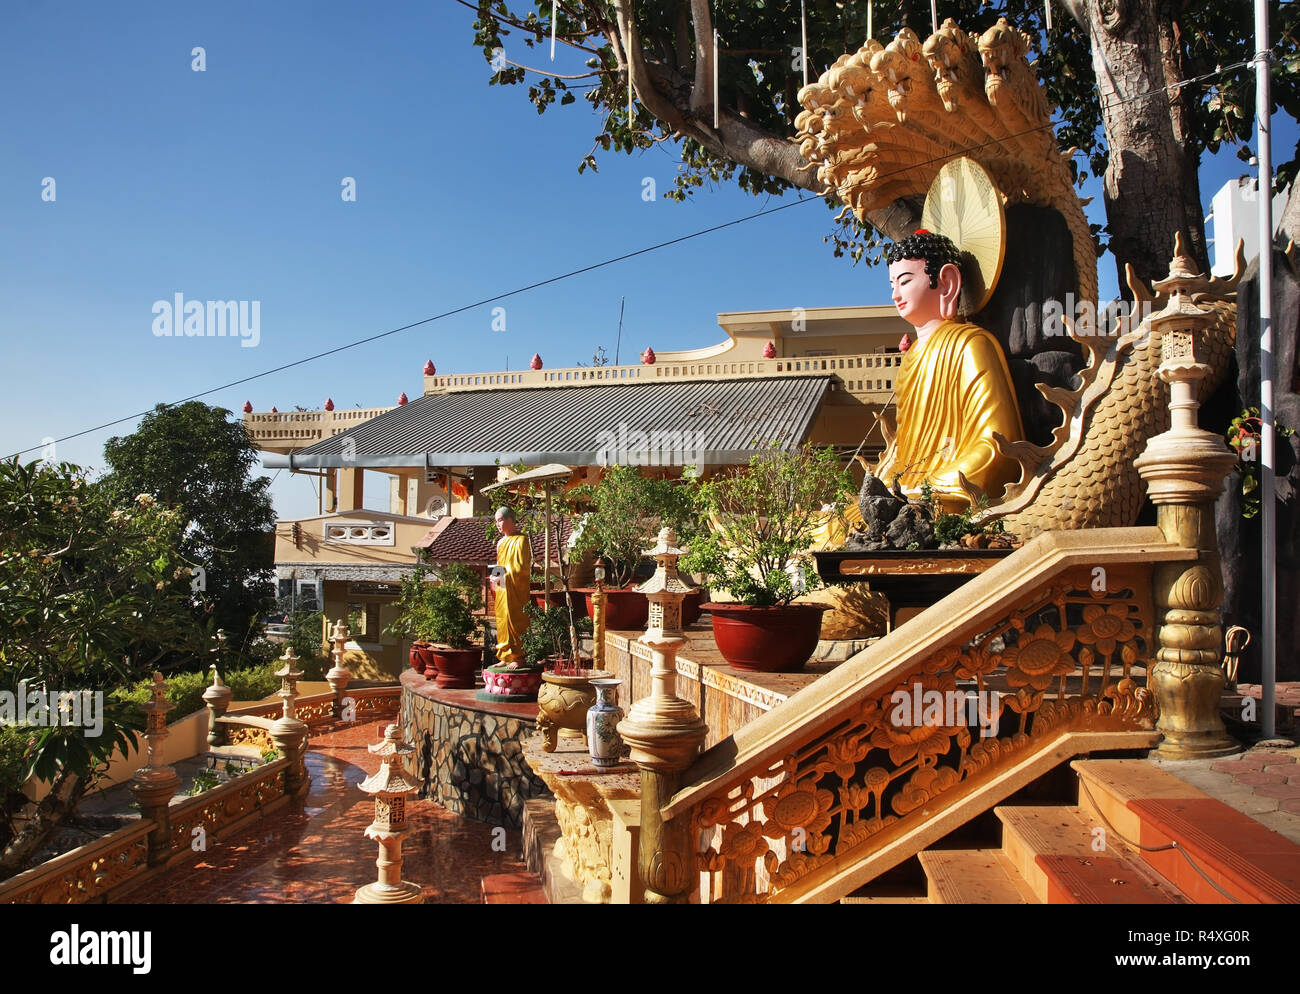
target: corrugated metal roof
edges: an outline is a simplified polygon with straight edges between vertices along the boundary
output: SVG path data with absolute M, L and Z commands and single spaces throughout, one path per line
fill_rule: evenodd
M 774 441 L 788 448 L 804 442 L 830 385 L 831 377 L 788 376 L 705 381 L 693 380 L 474 391 L 429 395 L 391 410 L 289 456 L 266 453 L 262 460 L 267 467 L 292 467 L 513 465 L 556 462 L 582 466 L 620 462 L 645 465 L 728 464 L 742 462 Z

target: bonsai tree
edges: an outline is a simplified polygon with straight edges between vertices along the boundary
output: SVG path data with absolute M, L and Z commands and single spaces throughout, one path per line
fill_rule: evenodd
M 437 583 L 427 580 L 428 570 L 419 564 L 415 571 L 403 580 L 397 602 L 398 616 L 385 630 L 389 636 L 446 645 L 454 649 L 471 648 L 475 636 L 481 632 L 482 622 L 474 613 L 484 607 L 479 575 L 465 564 L 452 564 L 440 570 Z
M 530 604 L 526 609 L 530 622 L 522 640 L 525 662 L 530 665 L 541 665 L 551 656 L 576 661 L 579 657 L 579 643 L 572 640 L 584 635 L 591 635 L 592 623 L 588 617 L 579 618 L 572 622 L 566 609 L 558 606 L 549 606 L 543 609 Z
M 852 482 L 831 448 L 819 450 L 807 445 L 789 452 L 774 445 L 769 450 L 752 457 L 747 467 L 731 469 L 695 487 L 693 498 L 696 510 L 711 525 L 695 538 L 690 553 L 681 561 L 684 569 L 711 574 L 714 586 L 727 591 L 741 603 L 754 606 L 786 605 L 804 590 L 817 586 L 821 581 L 805 552 L 813 545 L 815 528 L 828 513 L 839 514 L 853 493 Z
M 587 511 L 574 543 L 574 553 L 596 552 L 610 564 L 609 583 L 613 588 L 623 588 L 631 583 L 642 560 L 642 550 L 661 527 L 671 525 L 683 541 L 693 519 L 689 488 L 681 481 L 643 476 L 635 467 L 614 465 L 607 470 L 597 484 L 585 484 L 568 493 L 568 505 L 575 511 Z

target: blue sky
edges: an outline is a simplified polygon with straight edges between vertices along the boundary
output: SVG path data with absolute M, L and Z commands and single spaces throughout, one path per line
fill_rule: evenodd
M 537 115 L 521 87 L 488 87 L 491 70 L 472 43 L 472 12 L 449 0 L 418 4 L 10 4 L 0 45 L 0 135 L 0 327 L 6 388 L 0 399 L 0 455 L 33 446 L 526 284 L 774 206 L 727 187 L 701 191 L 685 204 L 641 198 L 646 176 L 665 192 L 678 168 L 674 146 L 600 157 L 600 173 L 577 175 L 577 164 L 601 129 L 585 101 Z M 256 408 L 379 406 L 422 391 L 421 366 L 431 357 L 442 373 L 519 367 L 536 351 L 553 367 L 588 360 L 597 344 L 613 352 L 621 295 L 627 298 L 621 354 L 706 346 L 721 339 L 718 311 L 888 303 L 885 273 L 835 259 L 823 241 L 832 214 L 817 201 L 507 300 L 505 332 L 492 332 L 489 305 L 203 398 L 237 412 L 248 398 Z M 184 298 L 260 301 L 260 343 L 251 349 L 230 338 L 164 338 L 153 334 L 154 303 Z M 312 482 L 284 471 L 272 487 L 281 516 L 315 513 Z M 135 428 L 130 422 L 58 445 L 57 458 L 100 467 L 104 440 Z M 1202 166 L 1203 201 L 1246 167 L 1228 151 Z M 1276 123 L 1275 150 L 1284 159 L 1296 143 L 1295 123 Z M 543 48 L 506 54 L 532 65 L 550 65 Z M 1115 294 L 1113 264 L 1100 259 L 1103 297 Z M 581 61 L 560 48 L 559 71 L 582 72 Z M 344 177 L 356 179 L 356 202 L 340 198 Z M 371 486 L 367 503 L 386 506 L 386 487 Z M 205 48 L 206 71 L 192 71 L 194 46 Z M 40 197 L 46 176 L 56 181 L 53 203 Z

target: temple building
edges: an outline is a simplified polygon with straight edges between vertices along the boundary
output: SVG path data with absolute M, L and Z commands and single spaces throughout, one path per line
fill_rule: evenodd
M 510 466 L 560 463 L 575 468 L 574 483 L 597 475 L 601 466 L 617 463 L 663 467 L 670 472 L 742 464 L 775 441 L 790 447 L 809 441 L 855 451 L 891 400 L 901 338 L 910 328 L 891 304 L 721 313 L 717 317 L 727 339 L 708 348 L 656 353 L 648 346 L 636 364 L 547 368 L 538 356 L 525 370 L 439 373 L 431 360 L 424 365 L 424 396 L 389 408 L 335 410 L 331 400 L 319 411 L 257 411 L 245 403 L 243 423 L 265 455 L 263 465 L 321 477 L 319 514 L 277 523 L 275 560 L 281 595 L 322 608 L 327 618 L 351 615 L 357 623 L 348 646 L 350 667 L 364 677 L 396 676 L 404 665 L 406 646 L 384 636 L 399 583 L 437 536 L 438 520 L 489 516 L 492 502 L 480 492 Z M 385 509 L 364 507 L 365 472 L 389 476 L 389 506 Z M 878 452 L 885 442 L 877 430 L 862 448 L 867 456 Z

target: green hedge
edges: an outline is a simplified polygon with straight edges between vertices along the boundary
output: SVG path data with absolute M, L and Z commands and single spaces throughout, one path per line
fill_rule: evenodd
M 168 713 L 169 722 L 174 722 L 204 708 L 203 693 L 212 683 L 207 673 L 177 673 L 167 677 L 168 690 L 167 697 L 175 709 Z M 280 681 L 274 674 L 274 668 L 268 664 L 263 666 L 232 670 L 223 676 L 224 682 L 231 689 L 234 701 L 259 701 L 279 689 Z M 143 704 L 150 700 L 151 681 L 145 680 L 138 683 L 129 691 L 121 694 L 122 699 Z

